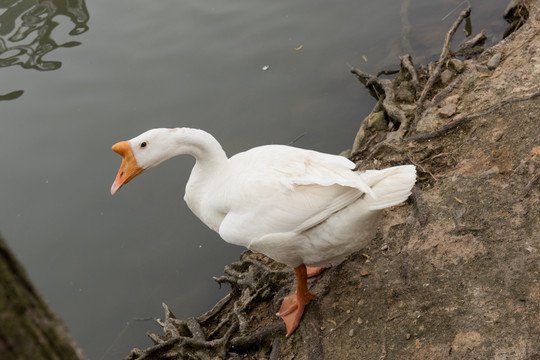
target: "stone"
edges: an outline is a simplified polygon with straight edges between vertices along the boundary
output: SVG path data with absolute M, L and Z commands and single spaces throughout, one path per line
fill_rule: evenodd
M 442 107 L 438 110 L 438 114 L 442 117 L 444 118 L 448 118 L 455 114 L 457 108 L 456 104 L 454 104 L 450 103 Z
M 459 45 L 456 55 L 463 56 L 470 58 L 474 56 L 483 52 L 484 43 L 487 38 L 481 31 L 480 33 L 473 37 L 471 37 Z
M 428 112 L 428 113 L 421 117 L 421 118 L 418 122 L 416 128 L 417 132 L 421 133 L 426 132 L 430 132 L 436 130 L 440 125 L 440 121 L 438 116 L 432 112 Z
M 440 76 L 442 84 L 445 85 L 449 84 L 454 76 L 454 72 L 449 69 L 445 69 L 441 74 Z
M 496 166 L 493 167 L 485 171 L 480 175 L 483 177 L 491 177 L 499 174 L 500 171 L 498 167 Z
M 460 98 L 461 97 L 457 94 L 451 96 L 449 96 L 443 101 L 443 105 L 454 104 L 456 104 L 457 105 Z
M 502 54 L 500 53 L 496 53 L 490 58 L 487 64 L 487 68 L 490 70 L 494 70 L 499 64 L 501 60 Z
M 497 130 L 496 130 L 492 133 L 491 142 L 496 142 L 500 140 L 503 137 L 504 133 L 505 132 L 499 129 Z
M 481 73 L 490 73 L 490 69 L 486 66 L 481 64 L 477 64 L 476 66 L 476 70 Z
M 372 113 L 367 117 L 366 122 L 367 120 L 366 128 L 371 131 L 381 131 L 386 130 L 388 126 L 388 122 L 383 111 Z
M 451 60 L 450 58 L 449 65 L 458 73 L 463 73 L 464 69 L 465 71 L 465 66 L 464 62 L 458 59 L 454 58 L 452 58 Z
M 476 80 L 476 76 L 472 76 L 468 78 L 463 82 L 463 88 L 465 92 L 470 92 L 474 89 Z
M 395 93 L 395 97 L 396 101 L 411 103 L 414 102 L 414 91 L 411 85 L 408 81 L 402 81 L 396 89 Z
M 409 113 L 413 113 L 416 109 L 416 105 L 411 104 L 407 104 L 403 103 L 404 104 L 399 104 L 399 106 L 404 112 Z

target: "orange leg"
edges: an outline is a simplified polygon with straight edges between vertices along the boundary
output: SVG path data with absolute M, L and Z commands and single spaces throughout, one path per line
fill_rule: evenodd
M 308 291 L 307 279 L 308 275 L 306 266 L 302 264 L 294 269 L 297 281 L 297 292 L 284 298 L 280 309 L 277 315 L 282 318 L 286 325 L 287 333 L 287 337 L 291 335 L 298 326 L 300 322 L 305 306 L 309 303 L 311 299 L 316 297 L 316 295 L 312 294 Z

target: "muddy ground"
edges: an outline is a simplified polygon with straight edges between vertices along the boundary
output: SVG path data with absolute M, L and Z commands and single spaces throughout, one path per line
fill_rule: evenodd
M 198 319 L 176 320 L 170 313 L 164 323 L 165 335 L 152 335 L 157 345 L 151 349 L 133 351 L 129 359 L 205 358 L 212 359 L 540 359 L 540 95 L 540 13 L 537 0 L 531 5 L 529 22 L 500 43 L 474 59 L 466 60 L 458 83 L 433 107 L 428 106 L 421 119 L 413 121 L 409 137 L 383 146 L 368 144 L 362 152 L 361 168 L 379 168 L 414 162 L 419 171 L 417 191 L 406 204 L 386 210 L 378 233 L 371 246 L 354 255 L 340 266 L 330 269 L 310 282 L 311 290 L 321 295 L 309 305 L 299 328 L 290 338 L 285 338 L 283 326 L 275 313 L 283 296 L 294 290 L 294 277 L 290 271 L 258 255 L 244 254 L 244 261 L 231 265 L 219 282 L 232 284 L 233 292 L 211 311 Z M 458 119 L 463 121 L 444 133 L 415 141 L 411 136 L 433 132 Z M 497 53 L 502 54 L 500 62 L 493 70 L 484 66 Z M 436 84 L 433 93 L 443 88 L 443 84 Z M 414 111 L 404 105 L 403 111 Z

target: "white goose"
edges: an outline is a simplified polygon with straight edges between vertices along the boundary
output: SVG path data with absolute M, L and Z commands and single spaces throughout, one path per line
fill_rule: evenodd
M 177 155 L 188 154 L 195 157 L 196 162 L 187 183 L 184 198 L 192 212 L 229 243 L 244 246 L 294 268 L 297 281 L 297 292 L 285 298 L 278 314 L 285 322 L 289 337 L 300 322 L 304 308 L 315 295 L 308 292 L 307 277 L 317 274 L 324 268 L 340 262 L 348 255 L 366 246 L 374 235 L 380 210 L 400 203 L 407 199 L 416 180 L 416 171 L 413 165 L 398 166 L 382 170 L 369 170 L 363 173 L 352 171 L 355 164 L 343 157 L 281 145 L 260 146 L 228 158 L 216 139 L 202 130 L 188 128 L 160 129 L 150 130 L 130 140 L 117 143 L 111 148 L 124 158 L 111 189 L 111 194 L 143 171 Z

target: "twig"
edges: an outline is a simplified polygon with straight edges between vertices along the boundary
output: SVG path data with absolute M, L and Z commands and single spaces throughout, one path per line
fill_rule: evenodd
M 454 23 L 446 35 L 443 47 L 439 58 L 434 69 L 425 85 L 417 103 L 416 116 L 415 115 L 416 123 L 420 116 L 423 110 L 423 105 L 426 99 L 428 94 L 435 83 L 439 79 L 441 71 L 442 66 L 449 56 L 450 52 L 451 42 L 454 34 L 461 23 L 464 19 L 470 16 L 471 8 L 469 7 L 461 12 L 458 18 Z
M 335 331 L 344 325 L 347 321 L 351 319 L 351 315 L 347 315 L 343 320 L 336 324 L 337 325 L 329 330 L 331 332 L 333 332 Z
M 540 91 L 521 97 L 508 97 L 504 99 L 498 104 L 490 106 L 483 110 L 467 115 L 457 116 L 452 121 L 438 129 L 434 131 L 413 136 L 402 139 L 405 141 L 422 141 L 434 138 L 443 134 L 464 123 L 474 119 L 492 112 L 500 108 L 505 105 L 512 103 L 529 100 L 540 96 Z
M 429 218 L 430 212 L 429 207 L 422 194 L 422 191 L 416 186 L 414 186 L 411 192 L 411 198 L 414 202 L 416 213 L 416 217 L 420 225 L 423 227 L 427 224 Z
M 245 351 L 256 346 L 262 342 L 270 343 L 277 334 L 284 332 L 284 325 L 267 328 L 250 336 L 240 336 L 248 332 L 247 312 L 253 308 L 254 301 L 263 301 L 274 294 L 271 290 L 282 285 L 290 280 L 290 273 L 282 270 L 278 266 L 276 271 L 268 265 L 262 262 L 250 252 L 246 251 L 241 256 L 241 260 L 225 267 L 225 276 L 215 279 L 219 282 L 228 282 L 232 288 L 232 292 L 217 303 L 213 309 L 198 318 L 192 318 L 185 320 L 177 320 L 164 303 L 165 320 L 158 323 L 163 327 L 164 336 L 149 334 L 156 346 L 143 350 L 133 350 L 128 359 L 134 360 L 158 358 L 162 359 L 195 358 L 203 360 L 207 359 L 224 358 L 233 345 L 236 349 Z
M 521 199 L 524 199 L 528 194 L 534 184 L 540 177 L 540 171 L 537 171 L 537 172 L 527 184 L 525 187 L 521 197 Z
M 437 181 L 437 179 L 434 175 L 434 174 L 427 170 L 419 163 L 415 161 L 409 152 L 406 154 L 409 156 L 407 156 L 410 162 L 417 167 L 420 168 L 421 171 L 430 175 L 433 179 L 433 180 Z
M 230 301 L 232 297 L 232 293 L 229 293 L 216 304 L 214 306 L 211 310 L 199 317 L 199 321 L 201 322 L 205 322 L 207 321 L 221 311 L 222 308 Z
M 429 109 L 435 106 L 446 97 L 450 93 L 461 83 L 463 78 L 463 74 L 460 74 L 449 84 L 443 89 L 438 92 L 432 99 L 430 103 L 422 114 L 421 118 L 425 112 Z
M 380 82 L 381 80 L 377 78 L 377 77 L 363 71 L 349 64 L 347 64 L 351 72 L 352 73 L 357 76 L 360 81 L 361 82 L 367 87 L 379 94 L 383 91 L 382 87 L 380 86 Z
M 411 82 L 417 92 L 419 92 L 420 91 L 422 87 L 418 79 L 418 75 L 416 70 L 412 62 L 412 57 L 408 54 L 405 55 L 400 57 L 401 65 L 401 67 L 406 69 L 409 73 L 411 76 Z
M 265 328 L 253 334 L 246 336 L 232 338 L 230 344 L 236 348 L 240 348 L 245 349 L 253 347 L 261 347 L 261 343 L 267 342 L 275 338 L 276 336 L 281 335 L 285 332 L 285 324 L 282 324 L 274 326 Z
M 409 128 L 409 123 L 410 121 L 405 114 L 393 101 L 394 94 L 392 81 L 385 79 L 380 79 L 357 68 L 351 66 L 350 71 L 357 76 L 364 85 L 373 89 L 379 94 L 383 91 L 384 95 L 382 105 L 389 118 L 394 122 L 400 124 L 398 132 L 396 136 L 399 138 L 402 137 Z
M 281 342 L 279 339 L 275 339 L 272 345 L 271 354 L 270 352 L 269 360 L 279 360 L 279 358 L 281 347 Z
M 307 132 L 305 132 L 299 135 L 287 144 L 289 146 L 293 145 L 293 144 L 299 140 L 307 134 Z
M 153 346 L 143 351 L 137 349 L 133 351 L 126 359 L 138 359 L 136 360 L 152 359 L 160 356 L 170 350 L 178 344 L 181 340 L 181 338 L 174 338 L 169 340 Z
M 480 231 L 485 230 L 485 227 L 483 226 L 464 226 L 460 225 L 458 226 L 457 226 L 452 230 L 450 232 L 457 235 L 462 235 L 471 232 L 476 232 Z
M 325 359 L 322 341 L 323 335 L 322 337 L 321 325 L 320 321 L 322 317 L 319 302 L 314 300 L 304 315 L 304 322 L 301 328 L 302 341 L 305 343 L 310 344 L 306 350 L 307 360 L 323 360 Z
M 458 9 L 462 4 L 467 3 L 470 8 L 471 5 L 469 0 L 465 0 L 460 3 L 446 15 L 440 20 L 443 21 Z
M 373 147 L 371 151 L 366 158 L 355 166 L 354 171 L 356 171 L 361 168 L 383 147 L 387 147 L 395 151 L 396 152 L 401 152 L 401 150 L 394 145 L 389 142 L 389 141 L 386 140 L 379 143 Z
M 377 78 L 382 75 L 393 75 L 399 73 L 399 70 L 395 70 L 389 69 L 391 70 L 380 70 L 376 75 Z
M 377 135 L 378 134 L 375 134 L 369 138 L 365 143 L 362 148 L 359 149 L 354 151 L 350 156 L 350 159 L 352 159 L 356 157 L 360 154 L 365 151 L 370 144 Z M 354 150 L 354 147 L 353 148 Z

